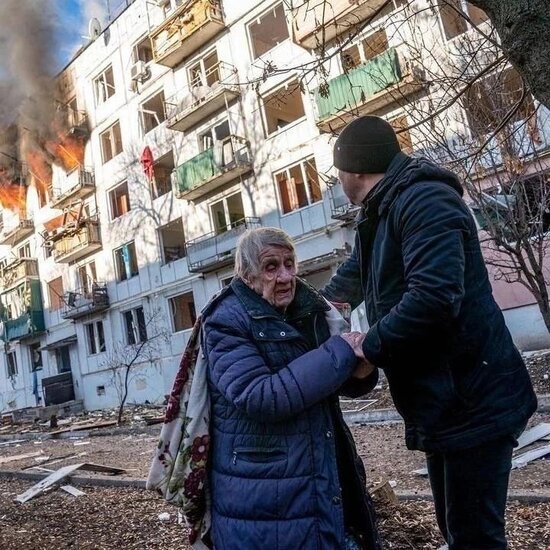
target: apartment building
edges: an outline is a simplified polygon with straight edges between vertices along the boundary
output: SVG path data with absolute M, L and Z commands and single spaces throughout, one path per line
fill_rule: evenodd
M 411 10 L 426 7 L 427 2 L 333 1 L 329 25 L 315 10 L 289 9 L 289 2 L 236 0 L 134 0 L 105 30 L 94 27 L 95 35 L 59 75 L 59 111 L 64 127 L 51 173 L 39 178 L 35 169 L 20 193 L 25 193 L 24 208 L 2 210 L 0 240 L 0 332 L 5 348 L 0 360 L 0 411 L 79 400 L 90 410 L 116 406 L 124 381 L 123 365 L 133 360 L 129 381 L 129 403 L 162 403 L 170 388 L 196 315 L 212 296 L 231 279 L 236 240 L 248 227 L 279 226 L 295 239 L 301 275 L 320 288 L 350 252 L 354 241 L 353 220 L 356 213 L 334 181 L 331 146 L 334 133 L 356 114 L 382 114 L 398 128 L 406 128 L 410 104 L 429 109 L 429 99 L 439 92 L 430 88 L 403 37 L 419 32 L 445 55 L 455 36 L 467 35 L 469 29 L 455 28 L 438 9 L 426 10 L 421 27 L 405 24 Z M 541 338 L 545 334 L 532 299 L 509 285 L 497 289 L 517 338 Z M 418 153 L 422 125 L 400 134 L 403 149 Z M 326 42 L 325 77 L 303 68 L 315 65 Z M 353 320 L 365 329 L 364 312 L 360 307 Z M 375 20 L 358 32 L 359 24 L 376 13 Z M 126 346 L 140 347 L 142 352 L 133 357 Z M 479 24 L 488 24 L 478 12 Z

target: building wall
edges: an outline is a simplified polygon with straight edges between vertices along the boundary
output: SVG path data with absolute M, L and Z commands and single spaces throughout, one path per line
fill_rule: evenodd
M 80 109 L 87 111 L 91 132 L 85 150 L 85 165 L 94 169 L 97 193 L 84 201 L 100 218 L 102 249 L 72 264 L 58 263 L 45 255 L 41 234 L 46 223 L 62 211 L 40 206 L 31 189 L 28 203 L 37 229 L 29 240 L 33 256 L 39 259 L 47 332 L 31 340 L 9 344 L 17 352 L 19 375 L 8 381 L 5 353 L 0 360 L 0 411 L 36 405 L 34 377 L 30 370 L 29 343 L 39 341 L 42 347 L 43 369 L 36 374 L 39 396 L 42 378 L 57 374 L 59 367 L 55 347 L 64 340 L 76 337 L 76 342 L 68 344 L 76 399 L 82 399 L 89 410 L 117 406 L 120 383 L 112 368 L 115 352 L 126 340 L 123 311 L 142 306 L 146 316 L 158 316 L 158 324 L 165 333 L 154 359 L 141 357 L 131 372 L 128 403 L 162 403 L 169 392 L 190 329 L 174 332 L 169 299 L 181 293 L 191 291 L 198 312 L 233 272 L 230 265 L 205 273 L 190 273 L 187 257 L 164 264 L 157 229 L 169 222 L 182 219 L 186 242 L 208 234 L 214 229 L 209 209 L 211 204 L 240 190 L 245 216 L 261 218 L 262 225 L 281 227 L 295 239 L 299 260 L 305 262 L 353 246 L 353 228 L 332 217 L 333 201 L 325 179 L 332 174 L 332 138 L 317 129 L 314 91 L 320 82 L 315 74 L 305 83 L 306 93 L 302 94 L 305 116 L 266 137 L 259 98 L 296 79 L 294 67 L 314 59 L 314 54 L 287 39 L 253 62 L 247 27 L 277 3 L 224 0 L 226 29 L 174 69 L 150 62 L 150 78 L 136 86 L 131 82 L 132 48 L 162 21 L 161 10 L 145 0 L 136 0 L 93 42 L 76 55 L 60 77 L 68 83 L 67 94 L 75 93 Z M 195 201 L 179 199 L 172 191 L 154 200 L 139 160 L 146 145 L 157 159 L 172 150 L 176 167 L 199 154 L 198 136 L 227 118 L 232 133 L 249 141 L 253 171 Z M 220 60 L 235 66 L 242 84 L 240 98 L 185 132 L 169 130 L 164 123 L 144 136 L 139 119 L 139 107 L 162 89 L 167 102 L 185 92 L 189 85 L 188 68 L 215 48 Z M 75 321 L 63 319 L 61 310 L 52 310 L 46 283 L 61 275 L 65 292 L 77 289 L 77 268 L 94 260 L 98 279 L 106 283 L 111 306 L 106 310 Z M 319 175 L 323 200 L 283 215 L 273 173 L 313 156 Z M 517 302 L 509 301 L 506 317 L 519 345 L 532 347 L 546 342 L 532 306 L 513 310 Z M 426 12 L 419 29 L 392 23 L 404 36 L 393 33 L 391 46 L 399 47 L 405 38 L 422 32 L 428 45 L 441 43 L 438 17 Z M 133 240 L 136 246 L 139 274 L 123 282 L 117 282 L 113 250 Z M 120 122 L 123 152 L 107 162 L 102 161 L 100 135 L 116 121 Z M 99 106 L 95 102 L 93 80 L 111 64 L 117 93 Z M 128 182 L 131 211 L 112 220 L 108 192 L 124 181 Z M 87 324 L 102 321 L 106 351 L 91 355 L 87 345 Z M 337 265 L 327 265 L 307 277 L 314 284 L 321 286 L 335 270 Z M 342 74 L 342 67 L 337 55 L 327 66 L 329 78 Z M 367 328 L 363 307 L 353 317 L 354 327 Z M 397 103 L 384 110 L 389 120 L 405 112 Z M 540 333 L 540 338 L 524 338 L 526 325 L 532 335 Z M 59 168 L 54 168 L 54 181 L 65 176 Z M 0 256 L 14 253 L 7 246 Z M 414 143 L 418 129 L 410 131 Z M 277 68 L 266 74 L 266 67 Z M 515 291 L 503 294 L 515 297 Z M 387 24 L 383 18 L 376 25 Z

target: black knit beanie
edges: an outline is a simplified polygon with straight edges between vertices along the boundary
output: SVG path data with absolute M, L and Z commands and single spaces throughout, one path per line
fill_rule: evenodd
M 391 125 L 382 118 L 374 116 L 365 116 L 354 120 L 343 129 L 336 141 L 334 148 L 334 159 L 333 163 L 335 167 L 346 172 L 359 174 L 376 173 L 385 173 L 393 159 L 401 150 L 395 133 Z

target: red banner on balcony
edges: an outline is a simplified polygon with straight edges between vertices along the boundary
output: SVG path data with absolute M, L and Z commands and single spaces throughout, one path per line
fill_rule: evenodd
M 154 170 L 154 160 L 152 152 L 149 146 L 146 146 L 142 153 L 140 160 L 145 174 L 149 181 L 153 180 Z

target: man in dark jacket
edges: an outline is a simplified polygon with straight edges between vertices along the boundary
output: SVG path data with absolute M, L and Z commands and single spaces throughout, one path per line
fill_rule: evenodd
M 394 403 L 405 421 L 407 448 L 425 451 L 438 523 L 451 550 L 505 549 L 504 515 L 512 451 L 517 437 L 536 408 L 536 400 L 527 371 L 507 329 L 502 314 L 493 297 L 478 238 L 476 225 L 462 197 L 463 191 L 455 175 L 423 159 L 412 158 L 402 153 L 392 127 L 380 117 L 362 117 L 349 124 L 338 137 L 334 149 L 334 163 L 344 190 L 351 202 L 362 207 L 357 221 L 355 249 L 322 292 L 331 302 L 350 302 L 353 309 L 364 299 L 370 327 L 361 345 L 366 360 L 385 371 Z

